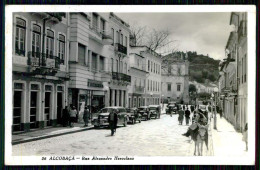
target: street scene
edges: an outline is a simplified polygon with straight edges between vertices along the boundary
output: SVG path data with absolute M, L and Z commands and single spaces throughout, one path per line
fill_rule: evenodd
M 12 69 L 12 113 L 11 136 L 13 156 L 85 155 L 94 156 L 113 156 L 117 155 L 132 156 L 243 156 L 248 156 L 248 124 L 247 101 L 248 97 L 247 86 L 248 79 L 247 32 L 247 12 L 177 13 L 129 13 L 95 12 L 13 12 Z

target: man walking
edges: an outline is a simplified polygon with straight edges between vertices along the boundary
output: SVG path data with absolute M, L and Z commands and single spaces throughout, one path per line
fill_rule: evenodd
M 182 106 L 179 111 L 178 109 L 178 113 L 179 117 L 178 116 L 179 125 L 182 125 L 184 117 L 184 111 L 182 110 Z
M 110 130 L 111 130 L 111 136 L 113 136 L 116 131 L 117 121 L 117 114 L 115 110 L 112 110 L 110 113 L 108 118 Z
M 83 118 L 85 125 L 83 126 L 87 127 L 88 125 L 89 120 L 90 116 L 90 114 L 89 110 L 87 106 L 85 106 Z
M 186 107 L 185 115 L 186 125 L 189 125 L 190 115 L 190 110 L 189 112 L 188 107 Z

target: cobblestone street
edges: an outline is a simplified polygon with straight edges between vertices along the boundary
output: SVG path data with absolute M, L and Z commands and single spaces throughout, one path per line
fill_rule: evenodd
M 168 115 L 162 115 L 160 119 L 154 119 L 147 121 L 143 121 L 134 125 L 128 124 L 128 127 L 119 127 L 116 132 L 115 136 L 110 136 L 110 129 L 93 129 L 86 131 L 65 135 L 31 142 L 15 145 L 13 147 L 13 156 L 26 155 L 77 155 L 91 155 L 110 156 L 119 155 L 142 156 L 180 156 L 193 155 L 191 149 L 194 144 L 190 144 L 189 138 L 180 135 L 187 131 L 188 126 L 184 125 L 178 125 L 177 115 L 170 116 Z

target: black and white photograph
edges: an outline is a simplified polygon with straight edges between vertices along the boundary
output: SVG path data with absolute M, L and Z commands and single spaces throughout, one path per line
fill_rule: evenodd
M 70 164 L 81 164 L 85 165 L 104 164 L 204 164 L 255 165 L 255 112 L 256 42 L 256 7 L 251 5 L 207 6 L 100 6 L 81 5 L 77 6 L 13 5 L 6 7 L 5 44 L 6 49 L 5 98 L 5 160 L 7 165 Z

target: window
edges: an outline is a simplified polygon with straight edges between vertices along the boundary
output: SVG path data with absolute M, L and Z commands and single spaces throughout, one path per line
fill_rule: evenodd
M 118 72 L 119 71 L 118 66 L 118 60 L 116 60 L 116 72 Z
M 104 71 L 105 67 L 104 68 L 105 65 L 104 64 L 105 58 L 102 56 L 100 56 L 100 70 L 103 71 Z
M 151 70 L 150 70 L 152 73 L 153 67 L 152 69 L 153 65 L 152 60 L 151 62 Z
M 181 69 L 182 68 L 178 67 L 178 75 L 181 75 Z
M 161 66 L 159 64 L 159 73 L 160 75 Z
M 122 46 L 123 44 L 123 34 L 121 34 L 120 43 Z
M 58 56 L 60 59 L 60 63 L 63 64 L 64 64 L 65 52 L 65 36 L 60 34 L 59 33 L 59 37 L 58 48 L 59 48 L 58 52 Z
M 115 59 L 111 58 L 111 71 L 114 72 L 114 60 Z
M 117 41 L 117 43 L 120 43 L 120 35 L 118 31 L 116 31 Z
M 94 12 L 93 14 L 93 25 L 92 26 L 95 31 L 98 31 L 98 19 L 97 21 L 98 17 Z
M 92 54 L 92 68 L 93 70 L 97 70 L 98 69 L 97 66 L 97 54 L 93 53 Z
M 114 45 L 114 30 L 115 29 L 111 28 L 112 40 L 113 41 L 112 45 Z
M 125 70 L 125 74 L 127 74 L 127 63 L 125 63 L 125 68 L 124 66 Z
M 243 77 L 244 74 L 244 58 L 242 58 L 242 74 L 241 75 L 242 85 L 244 81 L 243 80 L 244 75 Z
M 124 62 L 120 61 L 120 68 L 119 66 L 120 70 L 120 73 L 123 73 L 123 63 Z
M 54 48 L 54 32 L 48 29 L 47 31 L 46 44 L 46 57 L 49 58 L 53 58 Z
M 245 54 L 244 61 L 244 82 L 246 82 L 246 71 L 247 73 L 246 69 L 247 71 L 247 67 L 246 63 L 247 65 L 246 60 L 246 56 Z
M 148 92 L 150 90 L 149 87 L 149 78 L 147 81 L 147 86 Z
M 41 27 L 35 24 L 33 24 L 33 28 L 32 39 L 32 56 L 35 57 L 36 57 L 36 53 L 39 58 L 39 55 L 40 51 L 41 35 Z
M 167 86 L 167 91 L 171 91 L 171 83 L 168 83 Z
M 154 74 L 155 72 L 156 64 L 154 62 Z
M 84 65 L 85 61 L 85 46 L 81 44 L 78 44 L 78 62 L 80 65 Z
M 128 44 L 127 40 L 127 36 L 125 36 L 125 46 L 126 48 Z
M 24 20 L 20 18 L 16 18 L 16 28 L 15 45 L 15 52 L 16 54 L 25 56 L 25 42 L 26 28 L 26 24 L 25 20 Z
M 101 27 L 101 31 L 104 32 L 105 30 L 105 21 L 102 19 L 100 19 Z
M 179 84 L 177 84 L 177 91 L 181 91 L 181 85 Z
M 150 61 L 148 59 L 148 71 L 150 71 Z

